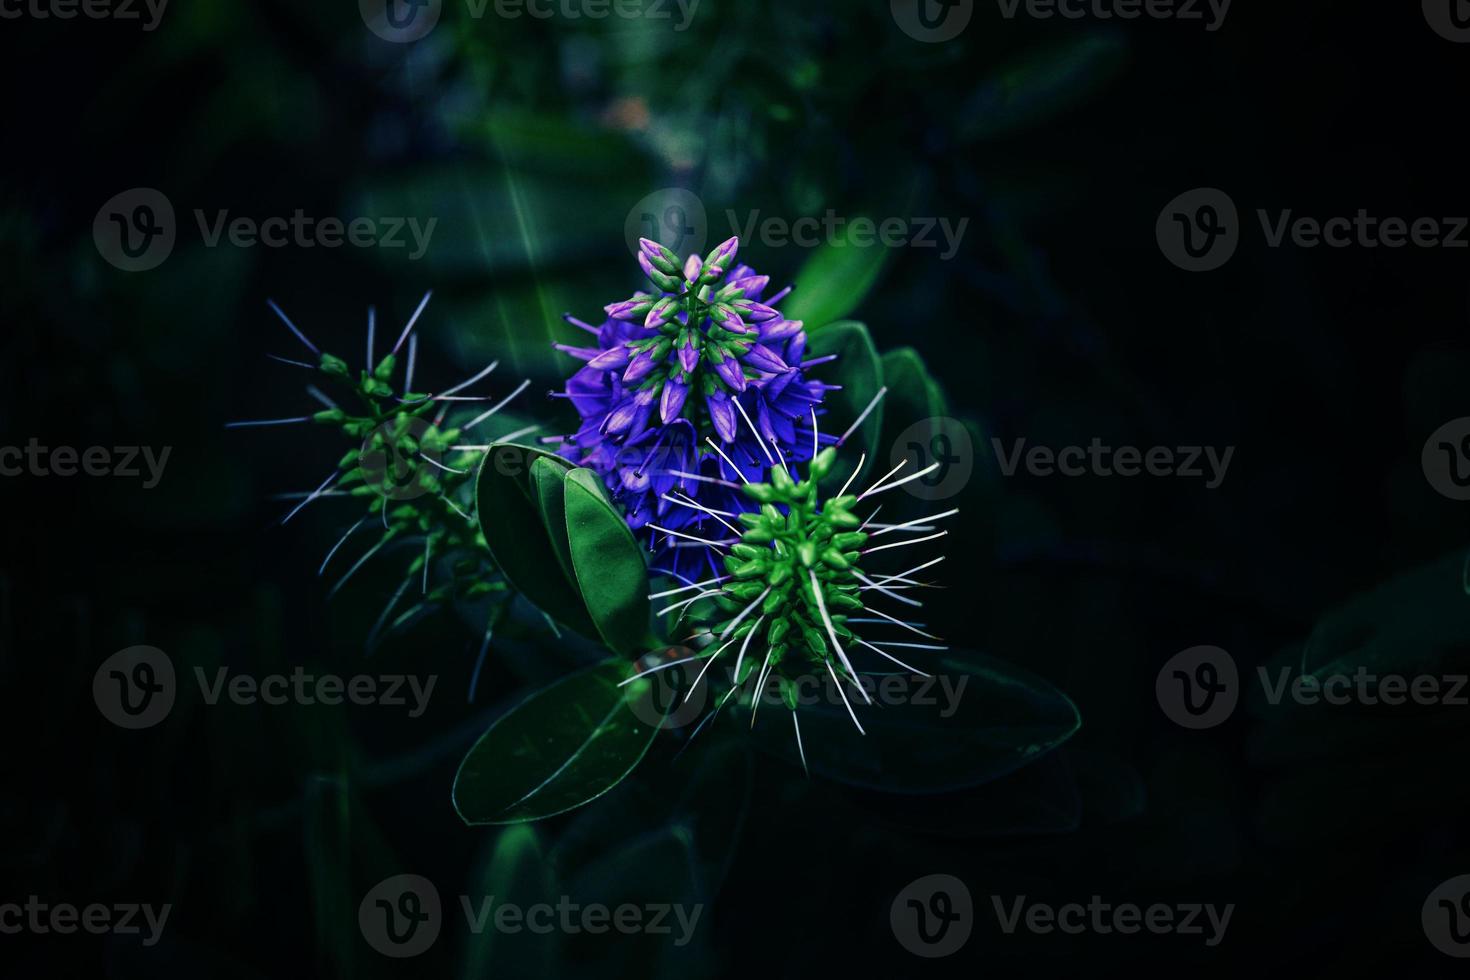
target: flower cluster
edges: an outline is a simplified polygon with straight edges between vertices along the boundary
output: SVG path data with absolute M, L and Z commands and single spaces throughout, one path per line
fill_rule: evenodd
M 784 318 L 778 307 L 790 289 L 766 297 L 770 279 L 735 261 L 740 242 L 733 237 L 704 258 L 692 255 L 684 264 L 662 244 L 642 239 L 638 263 L 656 289 L 606 307 L 607 318 L 600 328 L 567 318 L 596 337 L 596 347 L 557 346 L 586 363 L 569 378 L 564 395 L 580 415 L 580 427 L 563 441 L 561 454 L 600 474 L 634 530 L 645 533 L 654 552 L 653 569 L 685 579 L 717 568 L 703 543 L 712 535 L 723 537 L 722 520 L 748 508 L 732 480 L 762 480 L 767 469 L 780 463 L 810 460 L 829 437 L 819 435 L 817 422 L 827 385 L 808 378 L 808 368 L 829 358 L 807 359 L 803 322 Z

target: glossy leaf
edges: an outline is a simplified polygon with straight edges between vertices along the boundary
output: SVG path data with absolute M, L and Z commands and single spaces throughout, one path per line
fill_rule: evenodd
M 480 903 L 493 896 L 495 904 L 487 910 L 492 918 L 501 904 L 513 904 L 526 908 L 540 904 L 556 904 L 557 892 L 554 876 L 546 858 L 540 835 L 530 826 L 522 824 L 508 827 L 500 832 L 478 878 L 478 889 L 471 894 L 471 902 Z M 561 933 L 540 934 L 527 929 L 504 931 L 491 927 L 469 935 L 466 942 L 463 976 L 466 980 L 484 980 L 506 976 L 549 977 L 558 974 Z M 478 914 L 483 910 L 476 904 L 474 911 Z
M 554 619 L 590 637 L 598 634 L 577 592 L 553 556 L 556 550 L 541 516 L 541 510 L 531 488 L 530 468 L 538 458 L 570 470 L 571 463 L 539 449 L 513 444 L 495 444 L 485 455 L 476 484 L 477 511 L 492 557 L 515 589 Z
M 531 483 L 548 537 L 567 581 L 576 581 L 572 562 L 570 546 L 566 536 L 565 485 L 568 468 L 545 458 L 538 458 L 531 464 Z
M 860 308 L 867 295 L 877 282 L 890 250 L 879 242 L 859 246 L 845 240 L 840 243 L 827 243 L 817 248 L 795 278 L 795 288 L 791 296 L 782 306 L 783 314 L 790 319 L 804 321 L 809 332 L 818 332 Z
M 565 482 L 566 535 L 581 597 L 597 629 L 612 650 L 622 653 L 642 652 L 650 643 L 648 577 L 643 553 L 620 513 L 607 498 L 601 479 L 594 471 L 580 468 L 568 472 Z
M 827 686 L 809 687 L 818 703 L 798 706 L 803 744 L 811 772 L 847 784 L 884 792 L 917 794 L 950 791 L 984 784 L 1036 761 L 1071 737 L 1081 725 L 1076 705 L 1046 680 L 996 658 L 970 651 L 925 661 L 936 680 L 901 675 L 909 693 L 903 697 L 874 695 L 875 705 L 867 705 L 849 684 L 844 688 L 867 733 L 859 734 L 842 704 Z M 773 705 L 766 705 L 757 721 L 762 743 L 800 766 L 788 711 L 783 708 L 765 714 Z M 859 670 L 871 667 L 860 656 L 854 659 Z
M 567 812 L 594 800 L 621 782 L 642 759 L 659 728 L 639 718 L 630 706 L 649 682 L 643 679 L 619 688 L 629 672 L 626 662 L 610 660 L 541 689 L 490 726 L 465 757 L 455 777 L 452 800 L 461 818 L 469 825 L 523 823 Z

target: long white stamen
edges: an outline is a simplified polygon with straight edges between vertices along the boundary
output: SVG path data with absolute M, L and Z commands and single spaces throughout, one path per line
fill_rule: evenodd
M 775 460 L 766 445 L 764 440 L 740 402 L 738 398 L 732 399 L 740 414 L 752 432 L 759 446 L 771 465 L 775 465 Z
M 759 596 L 736 617 L 720 636 L 719 639 L 723 640 L 731 634 L 739 625 L 749 613 L 759 606 L 770 592 L 772 588 L 768 586 Z
M 661 471 L 660 475 L 671 475 L 706 483 L 717 485 L 736 490 L 740 489 L 740 485 L 733 482 L 678 470 L 671 471 Z
M 375 366 L 373 361 L 375 340 L 376 318 L 375 306 L 370 306 L 368 312 L 368 326 L 366 344 L 366 363 L 367 371 L 371 373 Z
M 500 361 L 493 361 L 485 368 L 469 379 L 441 393 L 441 397 L 452 395 L 478 382 L 498 368 Z
M 855 677 L 856 673 L 846 655 L 838 640 L 833 622 L 825 604 L 822 590 L 816 578 L 814 570 L 808 568 L 808 573 L 813 591 L 822 619 L 834 648 L 849 674 Z M 864 689 L 858 684 L 859 690 L 871 705 L 871 700 Z
M 940 462 L 937 461 L 919 471 L 893 483 L 871 489 L 862 495 L 859 499 L 873 494 L 885 492 L 923 477 L 941 466 Z
M 720 448 L 711 437 L 706 437 L 706 441 L 725 462 L 732 468 L 743 483 L 749 484 L 749 480 L 745 478 L 740 470 Z
M 319 356 L 321 351 L 287 316 L 274 300 L 268 298 L 267 303 L 269 307 L 282 321 L 288 328 L 306 347 Z
M 497 444 L 501 444 L 531 433 L 540 429 L 541 425 L 532 425 L 497 438 Z M 484 445 L 461 445 L 449 447 L 454 451 L 473 452 L 485 452 L 492 448 L 492 444 Z
M 876 581 L 885 584 L 892 581 L 903 580 L 908 576 L 928 568 L 945 560 L 945 556 L 942 555 L 938 557 L 913 568 L 893 575 L 883 575 L 878 577 Z
M 868 647 L 882 656 L 901 667 L 921 676 L 928 677 L 933 676 L 927 673 L 909 665 L 901 661 L 870 643 L 858 637 L 857 642 Z
M 473 525 L 475 523 L 474 518 L 457 506 L 447 497 L 441 495 L 440 499 L 448 506 L 458 514 L 465 519 L 465 521 Z
M 880 530 L 875 531 L 872 536 L 875 537 L 891 531 L 912 528 L 917 532 L 930 531 L 933 527 L 913 527 L 931 521 L 937 521 L 958 514 L 960 509 L 955 508 L 945 512 L 928 517 L 918 518 L 902 524 L 892 525 L 883 525 Z
M 840 497 L 845 495 L 848 489 L 856 478 L 858 474 L 862 469 L 866 461 L 866 454 L 864 451 L 860 456 L 859 460 L 853 471 L 836 496 Z
M 941 531 L 925 537 L 900 541 L 878 546 L 873 548 L 864 549 L 861 553 L 865 555 L 897 547 L 901 547 L 933 540 L 946 536 L 949 532 L 947 531 Z
M 738 536 L 744 536 L 741 531 L 720 516 L 720 513 L 698 504 L 691 499 L 681 500 L 671 497 L 667 494 L 663 494 L 660 498 L 675 504 L 708 513 Z
M 455 469 L 439 462 L 430 456 L 420 453 L 420 458 L 429 463 L 447 472 L 458 475 L 466 475 L 470 471 Z
M 507 404 L 527 388 L 531 383 L 530 379 L 526 379 L 509 395 L 490 409 L 464 426 L 462 430 L 468 430 L 496 414 Z
M 883 645 L 889 647 L 901 647 L 905 648 L 938 651 L 946 651 L 951 648 L 946 645 L 925 644 L 891 641 L 882 641 Z
M 797 718 L 797 712 L 793 710 L 791 714 L 793 721 L 799 753 L 803 766 L 804 771 L 809 779 L 810 774 L 804 753 L 799 726 L 799 722 Z
M 715 658 L 727 648 L 734 641 L 733 639 L 719 647 L 713 654 L 711 654 L 704 667 L 696 677 L 685 697 L 681 703 L 686 703 L 692 694 L 698 687 Z
M 720 583 L 728 580 L 729 576 L 723 576 L 699 583 L 692 583 L 683 587 L 649 595 L 647 598 L 651 600 L 670 596 L 696 589 L 701 589 L 707 586 Z
M 332 409 L 338 409 L 340 406 L 314 385 L 307 385 L 305 389 L 309 396 L 316 400 L 327 408 Z
M 904 621 L 900 620 L 877 609 L 869 607 L 868 611 L 872 612 L 879 616 L 905 628 L 919 635 L 929 639 L 938 640 L 942 640 L 943 638 L 928 633 Z
M 302 509 L 314 500 L 318 498 L 325 489 L 334 481 L 338 478 L 339 472 L 334 472 L 315 490 L 305 498 L 280 521 L 282 525 L 286 524 L 290 520 Z
M 328 594 L 329 598 L 337 593 L 342 587 L 367 561 L 387 544 L 390 539 L 385 537 L 365 553 L 333 587 Z
M 756 619 L 751 629 L 746 635 L 738 653 L 735 667 L 734 676 L 738 682 L 740 675 L 740 668 L 743 662 L 743 658 L 752 639 L 759 631 L 761 624 L 764 619 L 764 614 Z
M 883 507 L 880 505 L 858 529 L 860 533 L 865 531 L 882 511 Z
M 686 664 L 693 658 L 684 657 L 674 659 L 634 675 L 619 683 L 620 688 L 637 680 L 668 668 L 681 665 Z
M 340 538 L 327 554 L 319 569 L 318 574 L 320 576 L 324 573 L 325 569 L 332 558 L 353 533 L 365 522 L 366 518 L 361 518 Z
M 396 355 L 401 348 L 404 342 L 428 303 L 433 294 L 431 289 L 425 295 L 409 320 L 403 331 L 392 349 L 391 353 Z
M 655 613 L 656 616 L 661 616 L 685 607 L 703 598 L 720 594 L 722 590 L 716 589 L 711 590 L 703 590 L 691 598 L 680 601 L 665 608 Z
M 889 390 L 885 386 L 880 388 L 868 405 L 838 440 L 837 445 L 842 446 L 852 434 L 867 418 L 874 410 Z
M 861 734 L 866 734 L 857 718 L 851 704 L 842 688 L 842 684 L 837 676 L 830 660 L 824 658 L 824 662 L 833 680 L 838 692 L 854 723 Z M 863 690 L 860 684 L 858 686 L 859 691 Z
M 869 488 L 858 496 L 858 500 L 862 500 L 876 488 L 880 486 L 883 482 L 896 474 L 908 464 L 908 460 L 904 459 L 899 464 L 878 480 L 873 483 Z
M 735 542 L 721 542 L 703 538 L 664 528 L 650 523 L 646 526 L 654 530 L 668 535 L 685 539 L 705 545 L 716 547 L 724 547 Z
M 856 569 L 852 569 L 854 575 L 864 582 L 871 588 L 876 589 L 886 595 L 896 600 L 909 605 L 917 607 L 921 607 L 923 603 L 919 601 L 905 597 L 882 585 L 875 583 L 865 575 Z
M 820 453 L 819 433 L 819 429 L 814 406 L 809 407 L 811 420 L 813 425 L 813 460 Z
M 405 394 L 411 392 L 416 363 L 417 337 L 416 335 L 410 338 L 408 346 L 408 356 L 404 387 Z
M 756 686 L 751 715 L 751 728 L 753 728 L 757 711 L 764 696 L 766 682 L 770 672 L 773 648 L 768 648 L 767 655 L 757 678 Z
M 265 355 L 270 359 L 284 364 L 301 367 L 313 370 L 316 370 L 318 366 L 305 362 L 291 359 L 271 354 Z
M 421 590 L 421 594 L 426 594 L 430 564 L 432 542 L 432 538 L 426 538 L 425 549 L 423 574 Z
M 312 417 L 299 417 L 269 420 L 256 420 L 227 423 L 224 428 L 229 429 L 268 426 L 304 423 L 310 421 Z

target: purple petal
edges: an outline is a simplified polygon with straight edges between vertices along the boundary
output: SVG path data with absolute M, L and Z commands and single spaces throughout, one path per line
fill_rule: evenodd
M 603 352 L 589 361 L 587 366 L 595 370 L 611 371 L 621 368 L 628 364 L 631 358 L 631 349 L 625 344 L 621 344 Z
M 664 386 L 660 406 L 660 413 L 662 421 L 667 424 L 679 416 L 685 403 L 689 390 L 688 386 L 677 381 L 670 379 Z
M 789 365 L 778 356 L 775 352 L 761 344 L 755 344 L 745 356 L 746 362 L 760 371 L 775 373 L 781 373 L 789 370 Z
M 714 367 L 718 375 L 729 387 L 738 392 L 745 391 L 747 384 L 740 361 L 732 357 L 727 357 Z
M 649 349 L 639 354 L 632 359 L 623 375 L 623 382 L 630 384 L 636 384 L 652 373 L 659 363 L 654 357 L 653 350 Z
M 736 432 L 736 422 L 735 411 L 728 398 L 722 394 L 706 396 L 706 402 L 712 423 L 722 442 L 729 442 L 734 440 Z
M 681 366 L 685 372 L 692 372 L 698 364 L 700 357 L 700 353 L 698 349 L 694 347 L 693 342 L 691 337 L 679 351 L 679 361 Z

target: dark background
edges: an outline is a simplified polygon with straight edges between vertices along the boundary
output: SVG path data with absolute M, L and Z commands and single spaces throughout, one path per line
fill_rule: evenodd
M 1407 673 L 1464 671 L 1470 629 L 1460 577 L 1466 507 L 1433 491 L 1419 463 L 1429 433 L 1470 411 L 1464 250 L 1267 248 L 1253 211 L 1441 218 L 1467 214 L 1461 101 L 1470 49 L 1436 36 L 1416 5 L 1236 4 L 1216 34 L 1197 23 L 1005 20 L 987 3 L 955 42 L 921 45 L 896 28 L 885 3 L 703 1 L 689 32 L 648 24 L 469 20 L 455 4 L 424 42 L 391 46 L 367 32 L 352 5 L 173 1 L 155 32 L 115 21 L 1 20 L 6 132 L 0 218 L 0 444 L 173 446 L 160 486 L 110 478 L 4 478 L 0 556 L 1 898 L 175 904 L 160 945 L 84 936 L 0 936 L 6 976 L 268 976 L 767 975 L 955 969 L 1020 977 L 1180 968 L 1206 975 L 1448 974 L 1455 964 L 1425 941 L 1419 907 L 1436 884 L 1468 871 L 1465 709 L 1243 709 L 1217 730 L 1186 733 L 1158 710 L 1153 678 L 1180 649 L 1215 643 L 1242 666 L 1293 662 L 1315 628 L 1325 656 Z M 675 955 L 572 940 L 550 968 L 531 944 L 498 947 L 487 965 L 454 919 L 426 957 L 394 963 L 365 946 L 355 924 L 358 898 L 382 876 L 409 871 L 433 878 L 442 894 L 477 893 L 499 830 L 464 828 L 448 803 L 454 766 L 487 721 L 578 659 L 546 636 L 497 649 L 469 704 L 477 628 L 448 614 L 414 625 L 364 660 L 363 640 L 394 582 L 370 570 L 330 603 L 316 564 L 347 523 L 324 501 L 282 529 L 276 492 L 312 489 L 342 447 L 305 428 L 225 433 L 225 421 L 297 414 L 301 379 L 262 355 L 301 353 L 264 306 L 273 296 L 327 349 L 357 353 L 367 304 L 398 325 L 432 286 L 419 371 L 457 381 L 494 355 L 541 393 L 569 369 L 548 343 L 639 284 L 623 238 L 623 218 L 643 194 L 672 185 L 696 189 L 711 213 L 930 215 L 972 219 L 958 256 L 899 248 L 854 309 L 882 349 L 912 344 L 978 430 L 1009 442 L 1236 446 L 1221 489 L 1186 480 L 1001 477 L 984 440 L 931 619 L 952 639 L 1035 671 L 1077 702 L 1084 727 L 1061 751 L 980 789 L 916 798 L 848 790 L 759 752 L 679 760 L 661 743 L 629 782 L 589 808 L 535 827 L 559 869 L 663 881 L 659 841 L 698 812 L 712 873 L 686 889 L 708 904 L 696 945 Z M 89 692 L 99 662 L 136 642 L 162 647 L 180 664 L 228 664 L 240 670 L 411 671 L 440 675 L 431 711 L 415 721 L 378 709 L 180 707 L 158 729 L 124 733 L 100 719 Z M 1207 950 L 1199 937 L 1004 935 L 989 908 L 991 894 L 1041 900 L 1236 903 L 1225 943 Z M 201 248 L 193 208 L 253 216 L 414 213 L 441 219 L 425 259 L 374 250 Z M 1166 201 L 1199 185 L 1226 189 L 1246 218 L 1241 250 L 1221 271 L 1189 275 L 1160 255 L 1153 224 Z M 976 897 L 977 931 L 957 956 L 927 964 L 894 942 L 887 906 L 913 878 L 956 874 Z M 104 200 L 139 185 L 167 193 L 180 217 L 180 246 L 159 269 L 129 275 L 101 261 L 90 228 Z M 806 249 L 747 243 L 742 256 L 785 283 L 811 258 Z M 557 406 L 531 396 L 519 410 L 551 419 Z

